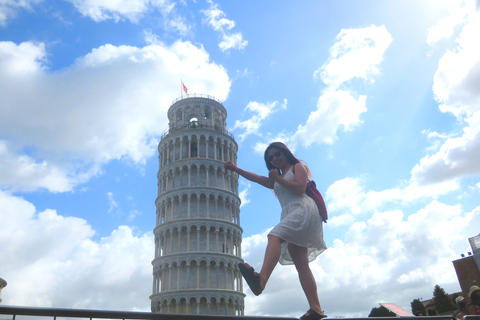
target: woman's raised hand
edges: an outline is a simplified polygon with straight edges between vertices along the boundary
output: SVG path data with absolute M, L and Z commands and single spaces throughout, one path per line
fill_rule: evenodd
M 274 179 L 272 180 L 277 181 L 280 176 L 280 175 L 277 169 L 271 169 L 269 172 L 269 178 Z
M 237 167 L 233 162 L 229 160 L 230 161 L 225 162 L 224 167 L 224 168 L 235 172 L 235 171 L 237 168 Z

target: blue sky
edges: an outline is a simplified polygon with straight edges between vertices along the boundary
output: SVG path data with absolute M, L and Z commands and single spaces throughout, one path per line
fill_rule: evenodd
M 0 2 L 0 242 L 0 276 L 9 283 L 2 293 L 3 304 L 35 306 L 148 311 L 152 284 L 153 235 L 158 164 L 156 147 L 168 124 L 166 113 L 173 100 L 181 96 L 181 79 L 190 93 L 209 94 L 223 101 L 228 113 L 227 124 L 239 145 L 238 165 L 246 170 L 267 174 L 262 157 L 266 144 L 280 139 L 308 164 L 327 203 L 330 218 L 324 229 L 328 249 L 311 265 L 316 276 L 321 304 L 328 316 L 365 316 L 381 302 L 395 303 L 408 310 L 414 298 L 431 298 L 435 283 L 451 293 L 460 291 L 451 261 L 470 250 L 467 239 L 480 233 L 480 161 L 480 46 L 478 40 L 480 28 L 479 1 L 242 1 L 172 1 L 168 0 L 78 1 L 6 0 Z M 243 258 L 260 268 L 268 231 L 279 221 L 280 207 L 272 192 L 240 179 Z M 262 296 L 256 298 L 246 289 L 246 315 L 298 316 L 308 309 L 293 267 L 278 266 Z

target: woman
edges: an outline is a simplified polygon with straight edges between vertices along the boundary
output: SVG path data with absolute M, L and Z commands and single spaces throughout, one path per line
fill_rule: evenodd
M 454 315 L 456 318 L 457 319 L 462 320 L 464 316 L 468 314 L 468 301 L 462 297 L 460 296 L 456 298 L 456 303 L 459 309 L 454 313 Z
M 255 295 L 260 295 L 264 289 L 278 261 L 283 265 L 294 264 L 298 273 L 301 285 L 307 298 L 310 309 L 299 319 L 306 320 L 317 320 L 326 317 L 320 306 L 315 279 L 309 267 L 309 262 L 314 260 L 326 247 L 323 237 L 322 221 L 315 203 L 305 192 L 307 181 L 310 177 L 310 172 L 307 166 L 301 163 L 282 142 L 274 142 L 267 147 L 264 154 L 264 159 L 269 172 L 268 177 L 258 175 L 238 168 L 231 161 L 225 162 L 225 168 L 232 171 L 253 182 L 274 190 L 282 206 L 281 222 L 271 230 L 268 236 L 268 242 L 261 272 L 257 273 L 249 264 L 240 263 L 239 268 L 248 285 Z
M 468 314 L 471 315 L 480 315 L 480 287 L 479 287 L 475 285 L 471 287 L 468 295 L 471 301 L 469 305 L 468 306 Z

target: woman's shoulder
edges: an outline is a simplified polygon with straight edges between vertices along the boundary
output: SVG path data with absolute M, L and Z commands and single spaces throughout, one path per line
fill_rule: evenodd
M 302 162 L 297 162 L 299 163 L 294 164 L 292 170 L 294 174 L 295 172 L 295 168 L 297 167 L 301 168 L 298 170 L 302 170 L 302 169 L 306 172 L 308 180 L 312 178 L 312 174 L 309 168 L 306 164 Z
M 300 167 L 303 168 L 305 170 L 309 170 L 308 166 L 305 164 L 301 162 L 299 162 L 294 164 L 293 164 L 292 168 L 294 169 L 292 169 L 293 171 L 298 170 L 296 169 Z

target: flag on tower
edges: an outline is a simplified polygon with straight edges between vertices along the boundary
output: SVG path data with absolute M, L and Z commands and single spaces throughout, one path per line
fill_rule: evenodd
M 183 83 L 183 81 L 181 81 L 182 86 L 183 90 L 187 95 L 188 93 L 187 92 L 187 88 L 186 87 Z

